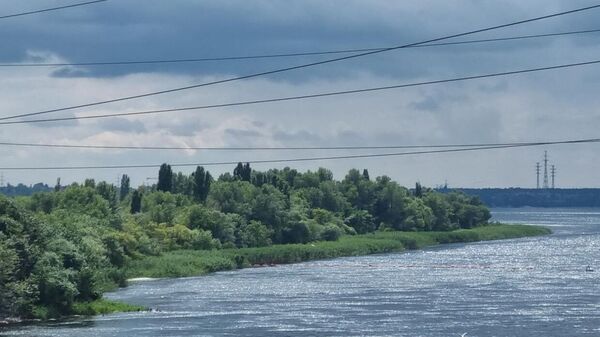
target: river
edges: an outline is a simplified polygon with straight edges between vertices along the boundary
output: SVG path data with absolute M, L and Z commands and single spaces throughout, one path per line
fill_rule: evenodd
M 211 276 L 141 282 L 106 296 L 110 298 L 155 308 L 153 312 L 117 314 L 57 323 L 23 326 L 0 332 L 0 336 L 71 336 L 75 337 L 142 336 L 462 336 L 577 336 L 600 336 L 600 209 L 529 209 L 493 209 L 494 219 L 502 222 L 536 224 L 550 227 L 555 233 L 544 237 L 442 246 L 431 249 L 395 254 L 365 256 L 217 273 Z M 586 265 L 594 267 L 596 272 L 586 272 Z

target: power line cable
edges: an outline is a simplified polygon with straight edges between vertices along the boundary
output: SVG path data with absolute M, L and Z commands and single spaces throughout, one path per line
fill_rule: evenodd
M 190 150 L 217 151 L 279 151 L 316 150 L 363 150 L 396 149 L 440 148 L 496 147 L 501 146 L 526 145 L 538 144 L 534 142 L 486 143 L 456 144 L 436 144 L 414 145 L 394 145 L 372 146 L 291 146 L 269 147 L 209 147 L 205 146 L 201 147 L 192 146 L 188 147 L 176 146 L 122 146 L 100 145 L 53 144 L 49 143 L 44 144 L 36 143 L 0 142 L 0 146 L 25 147 L 55 148 L 78 149 L 97 149 L 120 150 Z
M 257 55 L 235 56 L 211 57 L 179 59 L 143 60 L 92 62 L 54 63 L 0 63 L 0 67 L 52 67 L 75 66 L 94 66 L 127 65 L 159 64 L 180 63 L 190 63 L 218 61 L 248 60 L 261 59 L 279 58 L 326 55 L 337 54 L 342 54 L 384 50 L 390 47 L 382 47 L 378 48 L 367 48 L 309 52 L 265 54 Z M 562 36 L 596 33 L 600 32 L 600 28 L 599 29 L 583 30 L 541 34 L 515 36 L 507 37 L 484 39 L 439 43 L 434 43 L 418 45 L 406 48 L 420 48 L 483 43 L 509 41 Z
M 13 115 L 0 118 L 0 120 L 5 120 L 31 116 L 95 106 L 141 98 L 159 95 L 203 87 L 242 80 L 280 73 L 342 61 L 410 47 L 474 34 L 523 24 L 542 20 L 595 9 L 600 8 L 600 4 L 556 13 L 518 21 L 470 31 L 427 40 L 393 47 L 346 56 L 315 62 L 246 75 L 215 81 L 192 85 L 128 96 L 89 103 L 35 112 Z
M 266 99 L 217 104 L 200 106 L 175 108 L 156 110 L 136 111 L 98 115 L 78 116 L 57 118 L 5 121 L 0 117 L 0 125 L 8 125 L 38 123 L 78 120 L 96 119 L 113 117 L 145 115 L 183 111 L 200 110 L 229 107 L 261 104 L 318 98 L 362 93 L 421 86 L 464 81 L 505 76 L 545 71 L 592 65 L 600 63 L 600 59 L 591 61 L 525 69 L 495 73 L 467 76 L 454 78 L 411 83 L 387 86 L 340 91 L 313 94 Z
M 178 146 L 121 146 L 99 145 L 83 145 L 61 144 L 18 143 L 12 142 L 0 142 L 0 146 L 27 147 L 56 148 L 79 149 L 100 149 L 123 150 L 192 150 L 215 151 L 284 151 L 293 150 L 291 151 L 301 150 L 366 150 L 391 149 L 437 148 L 471 147 L 492 146 L 500 146 L 524 144 L 526 143 L 495 143 L 473 144 L 450 144 L 428 145 L 394 145 L 372 146 L 308 146 L 274 147 L 201 147 L 194 146 L 184 147 Z
M 94 1 L 91 1 L 62 6 L 43 9 L 26 12 L 0 16 L 0 19 L 4 19 L 23 16 L 41 13 L 60 10 L 70 8 L 77 7 L 94 4 L 109 1 L 107 0 L 98 0 Z
M 585 139 L 549 142 L 523 143 L 523 144 L 500 146 L 491 146 L 468 148 L 405 152 L 388 153 L 333 156 L 314 157 L 279 159 L 255 160 L 245 161 L 247 160 L 216 162 L 194 163 L 182 163 L 170 164 L 171 167 L 215 166 L 232 165 L 242 162 L 253 164 L 276 163 L 281 163 L 302 162 L 367 158 L 394 157 L 402 156 L 432 154 L 478 151 L 523 147 L 545 146 L 563 144 L 572 144 L 595 143 L 600 142 L 600 138 L 593 139 Z M 145 168 L 153 168 L 160 167 L 162 164 L 153 164 L 139 165 L 136 164 L 132 165 L 117 165 L 95 166 L 60 166 L 38 167 L 0 167 L 0 170 L 78 170 L 101 169 L 122 169 Z

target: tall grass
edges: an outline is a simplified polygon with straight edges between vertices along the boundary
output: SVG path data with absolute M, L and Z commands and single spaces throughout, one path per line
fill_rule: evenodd
M 121 302 L 108 300 L 104 299 L 100 299 L 95 301 L 89 302 L 78 302 L 73 305 L 73 314 L 78 315 L 85 316 L 89 316 L 102 314 L 106 314 L 118 312 L 131 312 L 144 311 L 148 309 L 142 306 L 134 305 Z
M 286 264 L 312 260 L 325 259 L 346 256 L 353 256 L 403 251 L 407 249 L 412 250 L 445 243 L 473 242 L 477 241 L 505 239 L 549 234 L 550 230 L 542 227 L 523 225 L 495 225 L 470 229 L 466 229 L 449 232 L 378 232 L 370 234 L 351 236 L 345 236 L 334 242 L 317 242 L 305 244 L 276 245 L 258 248 L 229 249 L 208 251 L 201 251 L 183 250 L 166 253 L 160 256 L 152 256 L 130 262 L 126 268 L 127 277 L 179 277 L 201 275 L 219 271 L 248 267 L 254 265 Z

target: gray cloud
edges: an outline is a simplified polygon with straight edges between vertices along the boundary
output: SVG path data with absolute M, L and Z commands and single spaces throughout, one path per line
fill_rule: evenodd
M 600 78 L 597 66 L 585 68 L 340 97 L 129 118 L 0 128 L 2 140 L 50 142 L 191 146 L 411 145 L 468 142 L 494 142 L 596 137 L 599 99 L 595 85 Z M 377 0 L 201 1 L 146 1 L 120 0 L 94 6 L 1 22 L 2 62 L 39 61 L 73 61 L 210 56 L 385 46 L 415 41 L 592 4 L 588 1 L 485 1 L 463 0 L 451 2 L 428 0 L 414 2 Z M 265 98 L 393 84 L 596 59 L 599 51 L 598 35 L 544 39 L 517 42 L 403 50 L 269 77 L 52 115 L 67 116 L 167 108 Z M 0 115 L 29 112 L 196 83 L 311 61 L 319 58 L 149 66 L 90 67 L 71 69 L 4 69 L 0 81 Z M 372 175 L 387 174 L 410 186 L 418 180 L 430 186 L 448 179 L 453 186 L 532 186 L 533 165 L 539 158 L 542 148 L 445 155 L 305 163 L 293 165 L 301 170 L 330 166 L 339 177 L 353 167 L 368 168 Z M 312 152 L 156 152 L 44 150 L 2 147 L 0 154 L 9 165 L 31 166 L 129 163 L 235 161 L 312 156 Z M 584 186 L 595 182 L 595 172 L 586 168 L 600 165 L 594 146 L 549 148 L 561 172 L 560 185 Z M 597 28 L 597 11 L 471 37 L 478 38 Z M 13 182 L 53 182 L 58 175 L 66 182 L 92 175 L 112 182 L 119 173 L 130 173 L 137 184 L 156 174 L 154 169 L 125 172 L 5 172 Z M 22 1 L 3 4 L 3 12 L 16 12 L 25 7 Z M 213 172 L 229 171 L 232 167 L 210 167 Z M 277 165 L 256 165 L 261 170 Z M 349 152 L 327 152 L 335 156 Z
M 118 132 L 127 132 L 142 133 L 147 131 L 146 127 L 141 121 L 137 120 L 134 121 L 123 118 L 112 118 L 110 119 L 106 119 L 102 120 L 98 123 L 98 127 L 103 130 Z
M 103 4 L 30 17 L 24 20 L 11 20 L 0 33 L 4 46 L 0 52 L 1 61 L 20 62 L 31 49 L 50 51 L 72 61 L 123 59 L 128 60 L 155 58 L 181 58 L 211 56 L 387 46 L 413 42 L 434 37 L 516 20 L 593 3 L 589 1 L 554 1 L 550 4 L 543 0 L 492 2 L 465 0 L 449 3 L 431 0 L 411 3 L 376 0 L 367 2 L 341 0 L 327 1 L 313 0 L 267 1 L 176 1 L 148 0 L 141 7 L 138 0 L 122 0 Z M 517 56 L 524 53 L 541 54 L 557 39 L 543 39 L 535 41 L 521 41 L 489 44 L 396 51 L 359 60 L 344 62 L 274 77 L 280 79 L 295 80 L 299 78 L 350 76 L 357 71 L 367 71 L 394 77 L 417 77 L 430 74 L 458 73 L 467 70 L 483 70 L 506 63 L 506 55 L 497 55 L 499 51 Z M 94 67 L 76 75 L 109 76 L 140 72 L 156 72 L 212 74 L 243 74 L 313 60 L 313 59 L 257 60 L 251 62 L 207 63 L 179 65 Z M 580 28 L 595 28 L 595 13 L 591 12 L 482 35 L 489 36 Z M 596 46 L 592 37 L 570 37 L 583 48 Z M 22 5 L 7 5 L 6 11 L 17 11 Z M 74 75 L 60 71 L 58 75 Z
M 289 132 L 280 130 L 273 133 L 273 139 L 280 142 L 287 144 L 318 144 L 324 141 L 322 137 L 314 133 L 312 133 L 306 130 L 294 131 Z
M 429 111 L 435 111 L 439 110 L 440 106 L 439 100 L 431 96 L 428 96 L 424 98 L 424 99 L 410 104 L 410 107 L 416 109 L 416 110 Z
M 261 133 L 255 130 L 235 129 L 225 129 L 225 134 L 226 134 L 235 138 L 233 139 L 244 138 L 258 138 L 263 136 Z

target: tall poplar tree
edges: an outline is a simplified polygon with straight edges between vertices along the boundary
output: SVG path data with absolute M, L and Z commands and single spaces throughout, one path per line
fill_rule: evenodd
M 119 197 L 120 195 L 120 200 L 124 200 L 127 196 L 129 194 L 130 188 L 130 179 L 127 174 L 123 174 L 121 180 L 120 190 Z
M 166 192 L 170 192 L 172 191 L 173 179 L 173 175 L 172 171 L 171 166 L 165 163 L 163 164 L 162 164 L 159 170 L 157 189 L 160 191 Z
M 141 210 L 142 197 L 142 193 L 137 190 L 134 190 L 132 195 L 131 202 L 131 214 L 135 214 L 140 212 Z
M 193 194 L 194 197 L 197 201 L 204 202 L 206 199 L 210 190 L 210 186 L 212 182 L 212 177 L 208 171 L 205 171 L 203 167 L 198 166 L 193 174 L 194 185 Z

